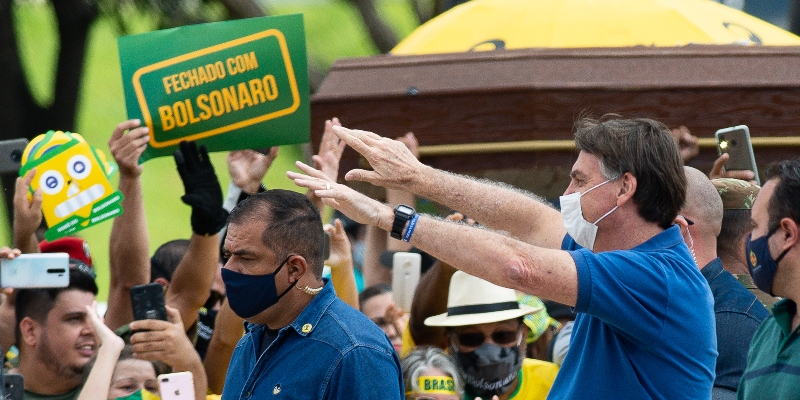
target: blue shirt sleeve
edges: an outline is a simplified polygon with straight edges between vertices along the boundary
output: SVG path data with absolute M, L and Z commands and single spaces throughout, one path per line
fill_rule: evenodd
M 328 399 L 341 399 L 364 400 L 384 399 L 389 400 L 395 399 L 400 400 L 404 399 L 404 391 L 403 380 L 398 357 L 393 351 L 390 355 L 383 349 L 378 349 L 367 346 L 357 346 L 345 354 L 331 376 L 327 392 L 323 398 Z
M 612 327 L 620 335 L 626 337 L 642 346 L 647 347 L 657 340 L 663 328 L 668 307 L 670 286 L 668 277 L 662 263 L 652 261 L 659 255 L 649 254 L 649 258 L 636 251 L 616 251 L 597 253 L 584 249 L 569 252 L 577 265 L 578 283 L 578 297 L 575 310 L 596 316 Z

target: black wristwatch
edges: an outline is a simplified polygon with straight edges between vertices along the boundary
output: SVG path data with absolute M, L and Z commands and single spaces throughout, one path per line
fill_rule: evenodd
M 394 212 L 394 216 L 395 215 L 392 228 L 390 234 L 392 238 L 398 239 L 402 239 L 402 234 L 406 224 L 417 212 L 412 207 L 402 204 L 395 206 Z

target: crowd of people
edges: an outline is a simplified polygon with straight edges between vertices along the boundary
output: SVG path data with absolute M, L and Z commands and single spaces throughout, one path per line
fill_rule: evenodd
M 166 242 L 151 256 L 138 159 L 149 141 L 149 131 L 136 120 L 121 122 L 107 143 L 119 168 L 124 213 L 113 221 L 109 250 L 110 287 L 105 315 L 97 316 L 97 287 L 87 243 L 76 236 L 43 242 L 41 192 L 29 193 L 35 170 L 18 178 L 14 197 L 13 246 L 1 248 L 0 257 L 12 259 L 23 253 L 66 252 L 70 254 L 69 286 L 62 288 L 4 288 L 0 298 L 0 339 L 7 373 L 23 376 L 25 399 L 143 399 L 158 395 L 160 374 L 189 372 L 195 398 L 400 399 L 560 399 L 564 398 L 751 399 L 800 398 L 797 345 L 800 256 L 800 159 L 778 163 L 766 171 L 763 189 L 755 184 L 752 171 L 722 171 L 727 157 L 721 156 L 709 176 L 683 164 L 695 154 L 696 139 L 683 127 L 671 130 L 655 120 L 612 116 L 577 121 L 574 133 L 578 155 L 558 209 L 545 199 L 509 186 L 437 170 L 420 163 L 417 140 L 412 133 L 394 140 L 369 132 L 343 128 L 337 119 L 326 121 L 318 153 L 287 176 L 307 193 L 267 188 L 261 183 L 279 149 L 230 151 L 226 161 L 231 181 L 225 196 L 205 147 L 183 141 L 173 156 L 186 193 L 181 200 L 191 207 L 191 237 Z M 422 273 L 409 310 L 394 303 L 390 256 L 398 251 L 422 254 Z M 167 319 L 134 319 L 130 288 L 152 282 L 163 287 Z M 339 160 L 346 145 L 360 153 L 372 168 L 348 171 L 340 180 Z M 453 210 L 449 216 L 421 215 L 414 208 L 419 197 Z M 387 190 L 379 201 L 354 190 L 343 181 L 363 181 Z M 325 225 L 323 214 L 335 216 Z

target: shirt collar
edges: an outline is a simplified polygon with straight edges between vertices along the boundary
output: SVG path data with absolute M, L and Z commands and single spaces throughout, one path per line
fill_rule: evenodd
M 323 277 L 323 289 L 318 293 L 295 320 L 289 325 L 280 329 L 282 331 L 289 327 L 293 328 L 299 334 L 305 337 L 315 328 L 322 316 L 330 305 L 336 299 L 336 294 L 332 285 L 329 279 Z M 244 327 L 247 332 L 253 332 L 266 327 L 261 324 L 255 324 L 244 321 Z
M 295 320 L 289 326 L 296 330 L 298 334 L 305 337 L 315 329 L 326 310 L 336 298 L 336 295 L 332 284 L 329 279 L 323 278 L 323 288 L 312 300 Z
M 793 317 L 797 309 L 797 304 L 790 299 L 786 298 L 779 301 L 773 305 L 772 312 L 776 322 L 782 331 L 785 337 L 790 336 L 792 332 L 791 327 Z
M 723 267 L 720 258 L 716 258 L 710 262 L 700 270 L 702 274 L 706 279 L 709 283 L 722 273 Z
M 636 251 L 657 251 L 666 248 L 670 248 L 685 242 L 680 232 L 678 225 L 672 225 L 672 226 L 657 234 L 634 248 Z

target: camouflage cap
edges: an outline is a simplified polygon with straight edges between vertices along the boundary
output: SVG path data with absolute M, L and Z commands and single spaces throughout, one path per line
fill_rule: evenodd
M 752 208 L 752 205 L 760 189 L 760 186 L 741 180 L 729 178 L 720 178 L 711 180 L 716 188 L 722 200 L 724 210 L 748 210 Z

